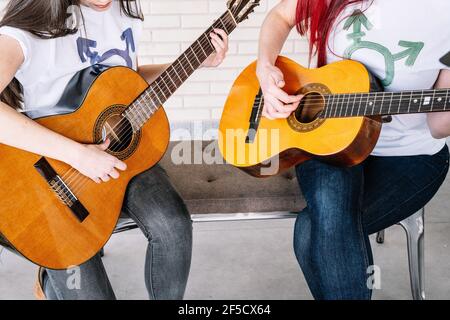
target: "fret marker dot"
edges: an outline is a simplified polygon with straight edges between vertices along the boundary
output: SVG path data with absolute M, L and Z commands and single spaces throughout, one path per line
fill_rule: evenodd
M 414 103 L 418 103 L 418 99 L 414 99 Z
M 369 106 L 372 106 L 373 104 L 373 102 L 369 102 Z
M 438 98 L 437 101 L 440 102 L 442 101 L 442 98 Z

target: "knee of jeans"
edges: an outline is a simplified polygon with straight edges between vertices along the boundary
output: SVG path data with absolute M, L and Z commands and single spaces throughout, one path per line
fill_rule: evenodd
M 340 234 L 355 224 L 354 220 L 356 217 L 357 208 L 355 207 L 345 205 L 344 201 L 328 201 L 325 199 L 320 199 L 320 201 L 316 201 L 314 205 L 309 208 L 310 212 L 311 226 L 314 230 L 318 230 L 323 237 L 332 237 Z
M 294 237 L 293 241 L 294 251 L 298 261 L 304 261 L 304 257 L 307 253 L 310 247 L 309 242 L 310 244 L 311 228 L 311 223 L 310 218 L 308 212 L 305 210 L 298 214 L 295 224 L 294 229 Z
M 158 242 L 167 244 L 176 243 L 180 244 L 184 242 L 189 244 L 192 240 L 192 221 L 189 213 L 181 197 L 176 203 L 172 202 L 164 206 L 159 206 L 146 215 L 144 221 L 140 221 L 144 224 L 144 234 L 149 241 Z

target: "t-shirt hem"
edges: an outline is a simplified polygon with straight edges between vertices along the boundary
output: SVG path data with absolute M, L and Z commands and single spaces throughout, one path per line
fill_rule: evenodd
M 446 139 L 437 140 L 432 146 L 428 145 L 426 149 L 422 148 L 416 148 L 412 145 L 404 146 L 400 146 L 392 145 L 392 147 L 376 147 L 371 154 L 373 156 L 387 157 L 402 156 L 434 155 L 441 151 L 444 147 L 446 143 Z

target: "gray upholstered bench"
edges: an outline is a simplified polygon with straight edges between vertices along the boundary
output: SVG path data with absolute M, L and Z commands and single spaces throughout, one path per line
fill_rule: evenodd
M 306 206 L 298 187 L 294 170 L 269 179 L 261 179 L 252 177 L 241 171 L 227 164 L 174 164 L 172 160 L 172 154 L 180 148 L 194 152 L 219 152 L 216 142 L 171 142 L 168 150 L 160 163 L 168 174 L 173 184 L 182 197 L 188 208 L 194 222 L 230 221 L 237 220 L 251 220 L 293 218 Z M 115 232 L 125 231 L 137 227 L 130 219 L 121 218 Z M 215 158 L 220 159 L 220 153 Z
M 172 182 L 184 200 L 192 216 L 193 222 L 208 222 L 274 219 L 295 218 L 298 212 L 306 206 L 298 186 L 294 169 L 280 175 L 266 179 L 255 178 L 250 176 L 238 169 L 226 164 L 220 164 L 221 157 L 216 142 L 187 141 L 185 142 L 172 142 L 166 154 L 159 164 L 167 171 Z M 425 298 L 423 280 L 424 249 L 423 244 L 423 210 L 401 222 L 407 236 L 409 264 L 412 295 L 415 300 L 421 300 Z M 193 153 L 202 154 L 208 154 L 208 159 L 217 159 L 219 164 L 173 164 L 172 157 L 177 155 L 180 149 L 191 151 L 191 158 L 194 158 Z M 137 228 L 131 219 L 121 218 L 116 229 L 115 233 Z M 380 233 L 377 238 L 378 243 L 382 243 L 384 239 L 384 233 Z

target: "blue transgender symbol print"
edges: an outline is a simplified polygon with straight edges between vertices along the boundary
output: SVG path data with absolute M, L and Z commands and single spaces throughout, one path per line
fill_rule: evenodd
M 91 65 L 98 64 L 103 62 L 114 56 L 119 56 L 124 59 L 125 63 L 129 68 L 133 68 L 133 63 L 132 59 L 130 55 L 130 48 L 133 53 L 136 51 L 134 39 L 132 29 L 128 28 L 122 33 L 121 38 L 125 43 L 125 49 L 113 49 L 109 50 L 102 54 L 98 52 L 93 50 L 97 47 L 97 41 L 81 37 L 77 38 L 77 43 L 78 53 L 80 58 L 83 63 L 89 60 Z

